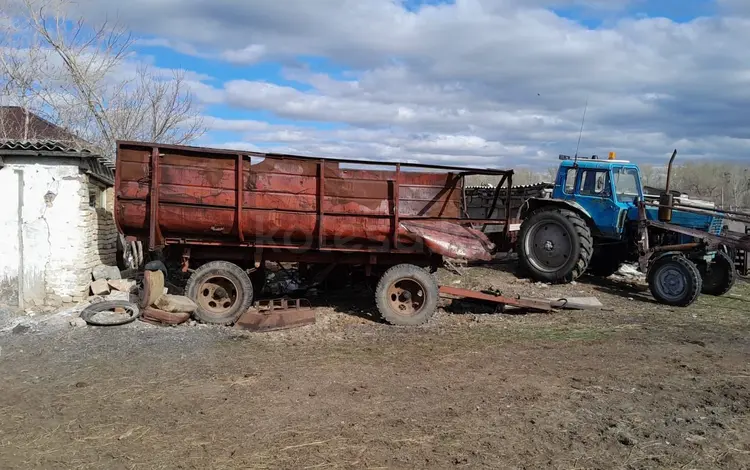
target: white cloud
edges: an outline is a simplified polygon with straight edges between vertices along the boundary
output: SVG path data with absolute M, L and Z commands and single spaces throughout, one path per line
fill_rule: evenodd
M 345 130 L 325 131 L 296 126 L 260 126 L 246 122 L 216 128 L 243 132 L 247 141 L 277 142 L 289 151 L 388 158 L 469 159 L 482 162 L 492 154 L 500 165 L 516 164 L 521 159 L 540 160 L 575 150 L 584 102 L 589 102 L 581 152 L 602 154 L 615 149 L 622 157 L 662 159 L 676 146 L 684 158 L 724 158 L 750 162 L 750 132 L 745 115 L 750 103 L 750 69 L 745 48 L 750 41 L 750 2 L 743 0 L 718 0 L 722 15 L 679 24 L 664 18 L 621 19 L 591 30 L 546 8 L 573 6 L 612 14 L 629 5 L 645 9 L 646 0 L 464 0 L 407 11 L 398 2 L 389 0 L 288 0 L 284 2 L 214 0 L 133 0 L 131 7 L 118 13 L 137 33 L 164 38 L 164 45 L 241 65 L 273 60 L 285 63 L 284 79 L 304 83 L 306 91 L 266 82 L 238 79 L 211 87 L 205 79 L 193 82 L 196 96 L 208 104 L 224 104 L 237 110 L 266 111 L 286 119 L 342 123 Z M 345 78 L 313 72 L 293 60 L 300 55 L 323 57 L 349 71 Z M 89 0 L 88 13 L 104 13 L 114 0 Z
M 236 50 L 232 49 L 224 51 L 221 55 L 221 58 L 231 63 L 235 64 L 248 65 L 253 64 L 261 60 L 266 52 L 266 46 L 254 44 L 241 49 Z

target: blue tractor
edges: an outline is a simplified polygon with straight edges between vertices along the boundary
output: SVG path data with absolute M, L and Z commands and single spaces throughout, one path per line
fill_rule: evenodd
M 625 160 L 617 160 L 611 153 L 608 159 L 571 157 L 562 155 L 552 195 L 548 198 L 535 198 L 527 200 L 521 210 L 522 223 L 518 237 L 519 262 L 522 270 L 535 280 L 554 283 L 571 282 L 586 273 L 597 276 L 608 276 L 616 272 L 623 262 L 636 262 L 647 277 L 652 294 L 659 302 L 675 306 L 691 305 L 700 294 L 723 295 L 731 289 L 735 279 L 734 261 L 727 252 L 733 248 L 746 249 L 750 242 L 747 238 L 723 230 L 724 213 L 690 206 L 675 206 L 673 194 L 668 191 L 661 195 L 658 203 L 649 203 L 645 198 L 638 166 Z M 676 151 L 670 161 L 668 181 Z

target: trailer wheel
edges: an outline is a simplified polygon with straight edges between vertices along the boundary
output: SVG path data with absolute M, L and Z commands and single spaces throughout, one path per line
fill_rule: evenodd
M 400 264 L 390 268 L 381 276 L 376 289 L 376 304 L 383 320 L 393 325 L 406 326 L 416 326 L 427 322 L 434 314 L 437 308 L 439 293 L 436 279 L 424 269 L 414 265 L 406 264 Z
M 234 323 L 252 305 L 254 289 L 248 274 L 238 266 L 229 262 L 219 261 L 213 261 L 200 266 L 191 276 L 187 283 L 185 294 L 197 304 L 198 308 L 194 313 L 195 318 L 203 323 L 225 325 Z
M 725 251 L 718 251 L 711 263 L 701 270 L 703 284 L 702 293 L 707 295 L 718 296 L 722 296 L 731 290 L 734 285 L 736 278 L 736 270 L 733 259 Z
M 660 303 L 673 306 L 686 307 L 692 304 L 698 297 L 702 289 L 702 280 L 697 266 L 683 255 L 667 255 L 655 261 L 648 271 L 647 277 L 650 290 L 655 299 Z
M 593 241 L 590 229 L 581 216 L 573 211 L 557 208 L 544 208 L 532 213 L 522 224 L 519 235 L 519 260 L 522 270 L 538 281 L 561 283 L 573 281 L 582 275 L 588 267 L 593 253 Z

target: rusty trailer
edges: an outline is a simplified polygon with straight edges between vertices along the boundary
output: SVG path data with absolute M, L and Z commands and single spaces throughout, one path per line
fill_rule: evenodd
M 233 324 L 254 302 L 254 293 L 264 281 L 265 261 L 295 262 L 314 274 L 330 273 L 332 266 L 347 265 L 361 267 L 366 275 L 380 277 L 376 298 L 381 315 L 391 324 L 417 324 L 428 320 L 437 306 L 438 288 L 427 269 L 434 271 L 445 258 L 488 262 L 497 248 L 480 229 L 490 224 L 507 235 L 513 230 L 510 223 L 513 171 L 411 163 L 381 162 L 240 151 L 139 142 L 118 142 L 115 178 L 115 218 L 118 229 L 131 240 L 138 240 L 169 264 L 192 273 L 185 292 L 200 306 L 195 317 L 207 323 Z M 501 180 L 483 217 L 470 217 L 466 205 L 465 178 L 470 175 L 492 175 Z M 504 218 L 492 217 L 498 207 L 503 208 Z

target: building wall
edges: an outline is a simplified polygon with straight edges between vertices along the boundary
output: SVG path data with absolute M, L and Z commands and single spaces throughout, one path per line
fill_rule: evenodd
M 116 265 L 117 236 L 118 234 L 113 215 L 114 203 L 114 188 L 105 188 L 91 180 L 81 187 L 81 209 L 82 225 L 87 230 L 83 238 L 84 242 L 82 253 L 82 267 L 90 274 L 94 267 L 102 264 L 109 265 Z M 93 198 L 97 199 L 94 207 L 90 206 Z
M 18 287 L 19 249 L 18 198 L 19 178 L 12 168 L 5 167 L 0 170 L 0 218 L 0 303 L 11 305 L 18 305 Z
M 0 197 L 3 201 L 0 210 L 1 241 L 0 246 L 0 303 L 17 306 L 19 291 L 26 307 L 34 305 L 58 305 L 81 300 L 87 296 L 93 267 L 99 264 L 116 264 L 116 240 L 117 232 L 112 219 L 112 188 L 107 189 L 97 208 L 91 205 L 89 195 L 90 179 L 80 171 L 75 161 L 44 159 L 6 159 L 6 164 L 0 171 Z M 21 188 L 19 192 L 18 172 L 22 172 Z M 18 213 L 21 218 L 19 243 Z M 19 193 L 22 204 L 19 212 Z M 19 290 L 19 275 L 22 285 Z

